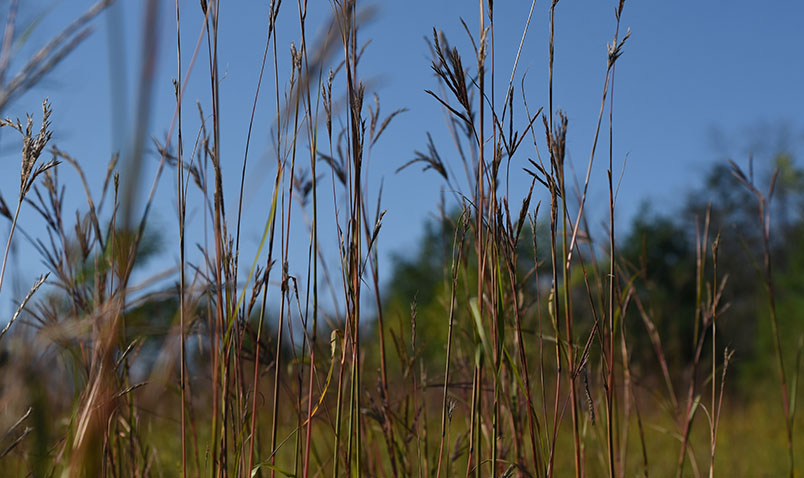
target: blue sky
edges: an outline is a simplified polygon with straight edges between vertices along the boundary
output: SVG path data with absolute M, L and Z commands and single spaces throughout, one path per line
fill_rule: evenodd
M 617 65 L 615 89 L 615 170 L 628 158 L 618 200 L 618 232 L 624 232 L 643 201 L 650 201 L 659 211 L 670 211 L 699 183 L 711 162 L 729 157 L 743 163 L 751 150 L 774 148 L 783 130 L 792 149 L 804 139 L 804 3 L 783 1 L 713 1 L 627 1 L 621 24 L 633 32 Z M 370 190 L 375 194 L 383 180 L 383 207 L 388 209 L 380 239 L 383 274 L 387 278 L 392 253 L 412 254 L 426 218 L 435 211 L 443 186 L 437 175 L 414 166 L 398 174 L 394 171 L 425 147 L 426 132 L 431 132 L 442 155 L 458 167 L 440 106 L 423 90 L 436 87 L 425 39 L 438 27 L 469 59 L 470 51 L 459 18 L 477 30 L 478 2 L 451 0 L 372 1 L 358 3 L 376 8 L 373 18 L 362 30 L 361 39 L 370 41 L 360 71 L 369 88 L 380 96 L 384 114 L 405 106 L 409 111 L 395 119 L 371 154 Z M 36 88 L 10 105 L 1 115 L 22 118 L 27 111 L 38 114 L 45 95 L 54 103 L 53 142 L 79 159 L 97 193 L 111 153 L 120 150 L 124 161 L 130 144 L 140 68 L 144 1 L 121 2 L 93 22 L 94 33 Z M 554 103 L 569 116 L 568 150 L 581 181 L 590 153 L 605 75 L 606 45 L 614 33 L 614 1 L 560 1 L 556 13 L 556 58 Z M 248 122 L 267 30 L 267 1 L 222 2 L 220 36 L 222 151 L 229 214 L 233 217 Z M 270 138 L 274 106 L 273 69 L 268 67 L 256 116 L 250 153 L 243 238 L 244 257 L 253 257 L 265 220 L 274 171 Z M 172 81 L 176 74 L 175 22 L 173 1 L 160 1 L 159 42 L 150 134 L 163 139 L 171 123 L 175 106 Z M 521 74 L 527 72 L 526 93 L 531 109 L 547 104 L 548 1 L 539 0 L 536 5 L 515 80 L 517 101 Z M 24 1 L 19 17 L 22 24 L 41 20 L 30 38 L 18 48 L 17 58 L 25 58 L 92 3 L 88 0 Z M 531 3 L 526 1 L 497 1 L 495 35 L 498 102 L 502 97 Z M 163 175 L 151 224 L 160 230 L 168 249 L 149 274 L 177 263 L 175 212 L 175 173 Z M 185 138 L 196 137 L 196 99 L 209 111 L 209 78 L 204 46 L 187 89 Z M 8 201 L 17 195 L 19 137 L 3 130 L 0 145 L 7 172 L 0 177 L 0 190 Z M 605 167 L 607 146 L 600 144 L 593 171 L 589 211 L 594 221 L 605 221 L 607 202 Z M 181 0 L 184 71 L 200 31 L 201 18 L 197 0 Z M 290 41 L 298 42 L 296 2 L 284 0 L 278 23 L 280 62 L 288 63 Z M 535 153 L 532 147 L 523 149 L 511 164 L 511 204 L 518 204 L 530 180 L 521 169 Z M 45 269 L 19 236 L 16 279 L 26 285 Z M 329 1 L 311 0 L 308 22 L 313 32 L 331 12 Z M 83 192 L 66 169 L 62 178 L 68 186 L 68 217 L 82 204 Z M 27 207 L 20 223 L 34 234 L 41 229 L 41 220 Z M 158 160 L 151 154 L 143 178 L 149 187 Z M 294 251 L 296 273 L 303 273 L 304 248 Z M 189 208 L 201 243 L 200 207 Z M 334 238 L 334 223 L 321 223 L 330 239 Z M 280 87 L 284 88 L 288 68 L 280 66 Z M 110 69 L 111 55 L 125 69 Z M 294 233 L 304 238 L 303 221 Z M 4 16 L 9 1 L 2 1 L 0 15 Z M 123 48 L 109 48 L 121 39 Z M 543 130 L 536 130 L 542 148 Z M 330 263 L 337 265 L 333 247 Z M 22 65 L 12 62 L 12 73 Z

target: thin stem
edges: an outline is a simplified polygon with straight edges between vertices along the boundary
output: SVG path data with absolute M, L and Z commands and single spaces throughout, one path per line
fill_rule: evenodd
M 186 206 L 184 192 L 184 168 L 182 130 L 181 74 L 182 70 L 181 58 L 180 11 L 178 0 L 175 1 L 176 22 L 177 58 L 176 99 L 177 99 L 178 167 L 177 183 L 180 261 L 179 302 L 180 328 L 180 380 L 181 402 L 181 431 L 182 465 L 182 477 L 186 478 L 187 472 L 186 425 L 186 392 L 185 388 L 186 376 L 185 323 L 185 212 Z
M 0 290 L 2 290 L 3 281 L 10 249 L 11 243 L 15 230 L 21 207 L 22 201 L 21 197 L 17 204 L 17 206 L 12 222 L 3 258 L 2 267 L 0 270 Z

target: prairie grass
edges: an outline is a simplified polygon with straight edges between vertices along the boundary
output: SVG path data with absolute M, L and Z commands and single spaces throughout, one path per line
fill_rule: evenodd
M 577 179 L 568 164 L 568 115 L 554 107 L 555 17 L 562 14 L 558 0 L 545 9 L 535 1 L 521 10 L 527 19 L 513 65 L 495 62 L 495 19 L 493 1 L 480 1 L 476 30 L 463 23 L 471 48 L 458 50 L 439 29 L 428 38 L 435 78 L 426 92 L 445 114 L 445 131 L 428 132 L 428 143 L 399 168 L 421 167 L 438 175 L 450 197 L 438 206 L 441 244 L 425 277 L 433 289 L 401 297 L 380 280 L 381 254 L 385 209 L 368 172 L 372 149 L 405 108 L 385 112 L 359 71 L 361 57 L 372 49 L 358 33 L 372 13 L 354 0 L 332 0 L 326 33 L 312 41 L 307 20 L 308 2 L 269 2 L 265 45 L 243 153 L 238 191 L 225 192 L 223 175 L 236 160 L 222 157 L 220 98 L 219 16 L 231 5 L 202 0 L 203 26 L 191 51 L 180 41 L 185 9 L 200 7 L 175 1 L 176 48 L 175 113 L 168 134 L 157 145 L 159 169 L 151 184 L 142 179 L 154 66 L 143 62 L 135 145 L 119 159 L 112 155 L 99 195 L 86 182 L 82 161 L 51 145 L 50 105 L 45 101 L 38 133 L 33 119 L 1 122 L 23 135 L 21 183 L 16 209 L 1 203 L 11 226 L 2 271 L 23 205 L 45 222 L 47 238 L 26 237 L 47 266 L 0 335 L 5 354 L 2 393 L 0 460 L 9 476 L 435 476 L 797 476 L 803 423 L 794 416 L 801 350 L 791 366 L 776 311 L 770 219 L 774 178 L 767 192 L 735 164 L 732 174 L 756 199 L 763 247 L 758 279 L 767 291 L 776 367 L 778 389 L 761 391 L 762 400 L 732 400 L 733 352 L 719 323 L 730 307 L 724 298 L 729 272 L 719 267 L 720 232 L 712 229 L 709 214 L 700 217 L 695 235 L 694 314 L 676 319 L 690 324 L 692 357 L 668 357 L 644 276 L 652 264 L 635 264 L 622 255 L 615 229 L 620 161 L 613 156 L 616 64 L 626 60 L 631 31 L 621 25 L 625 1 L 613 2 L 612 37 L 602 62 L 600 105 L 585 167 Z M 274 100 L 271 190 L 262 190 L 262 232 L 256 252 L 247 254 L 241 235 L 248 174 L 253 170 L 252 131 L 261 93 Z M 175 175 L 175 225 L 161 236 L 179 264 L 165 276 L 140 279 L 134 272 L 156 250 L 148 221 L 164 171 Z M 546 14 L 549 28 L 547 92 L 538 107 L 516 98 L 529 85 L 518 63 L 533 18 Z M 51 60 L 32 59 L 33 79 L 1 83 L 0 108 L 75 46 L 67 39 L 112 1 L 98 3 L 41 55 Z M 588 215 L 589 187 L 597 183 L 608 189 L 605 235 L 592 231 Z M 193 106 L 185 96 L 187 80 L 202 74 L 208 68 L 209 97 Z M 292 45 L 277 44 L 277 24 L 296 22 L 299 36 Z M 72 215 L 62 206 L 65 191 L 86 196 L 86 207 Z M 530 186 L 524 197 L 509 197 L 510 175 L 527 176 Z M 451 139 L 455 150 L 442 155 L 432 137 Z M 142 51 L 146 59 L 158 46 L 146 36 Z M 15 1 L 5 29 L 13 36 Z M 600 162 L 607 164 L 605 178 L 592 174 Z M 158 2 L 151 0 L 144 11 L 156 16 Z M 763 400 L 780 395 L 778 406 L 766 407 Z M 67 173 L 82 184 L 61 183 Z M 197 204 L 201 217 L 187 214 Z

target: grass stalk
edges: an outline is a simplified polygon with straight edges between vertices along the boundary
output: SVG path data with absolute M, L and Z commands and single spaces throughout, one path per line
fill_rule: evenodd
M 185 238 L 186 204 L 182 128 L 182 87 L 181 80 L 182 76 L 181 33 L 180 9 L 178 0 L 175 3 L 176 27 L 177 59 L 177 74 L 175 86 L 175 92 L 177 104 L 177 146 L 178 150 L 177 157 L 178 172 L 177 177 L 178 212 L 180 268 L 179 275 L 179 293 L 180 363 L 180 372 L 179 383 L 181 404 L 180 408 L 181 418 L 180 429 L 182 477 L 187 478 L 187 443 L 186 420 L 187 416 L 186 377 L 186 355 L 185 292 Z
M 436 478 L 440 478 L 444 451 L 445 441 L 447 433 L 448 405 L 448 389 L 450 377 L 450 369 L 452 350 L 453 333 L 456 296 L 458 284 L 458 276 L 463 250 L 468 218 L 465 209 L 454 234 L 451 271 L 451 287 L 448 322 L 448 327 L 445 363 L 444 382 L 442 396 L 442 406 L 441 427 L 439 451 L 436 472 Z
M 776 363 L 780 384 L 785 422 L 786 440 L 788 452 L 789 474 L 791 478 L 795 475 L 795 457 L 793 445 L 793 417 L 791 412 L 787 381 L 777 315 L 776 299 L 771 252 L 771 217 L 770 204 L 774 191 L 778 174 L 778 169 L 773 172 L 767 196 L 754 186 L 753 169 L 752 164 L 748 176 L 731 160 L 732 174 L 741 184 L 752 193 L 757 202 L 758 222 L 761 228 L 763 262 L 764 268 L 763 280 L 767 296 Z

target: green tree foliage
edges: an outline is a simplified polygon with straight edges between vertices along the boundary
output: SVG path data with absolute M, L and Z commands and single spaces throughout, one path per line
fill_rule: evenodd
M 708 224 L 709 231 L 703 275 L 704 284 L 712 282 L 712 242 L 719 233 L 718 276 L 727 279 L 722 301 L 729 307 L 718 320 L 718 340 L 736 351 L 736 372 L 740 383 L 747 384 L 772 378 L 772 348 L 768 312 L 768 294 L 763 281 L 764 274 L 761 223 L 756 200 L 749 191 L 738 183 L 727 164 L 718 162 L 710 169 L 702 185 L 687 194 L 680 210 L 672 214 L 656 214 L 645 206 L 621 243 L 620 254 L 639 273 L 635 284 L 659 331 L 669 360 L 679 365 L 690 361 L 694 352 L 694 315 L 696 307 L 696 248 Z M 783 339 L 789 362 L 794 358 L 797 338 L 803 331 L 800 299 L 804 284 L 804 256 L 799 245 L 804 229 L 801 212 L 804 205 L 802 173 L 789 153 L 778 153 L 768 167 L 761 168 L 754 183 L 767 194 L 773 171 L 777 171 L 771 205 L 771 257 L 776 285 L 775 291 Z M 642 329 L 634 332 L 636 351 L 647 359 L 651 352 Z M 705 295 L 710 293 L 711 285 L 703 289 Z
M 442 367 L 444 357 L 449 313 L 450 285 L 450 268 L 453 255 L 453 239 L 456 223 L 446 218 L 439 221 L 429 221 L 425 224 L 423 236 L 419 243 L 419 248 L 412 256 L 397 255 L 393 257 L 393 275 L 386 289 L 383 306 L 384 314 L 390 326 L 391 343 L 401 357 L 407 357 L 409 362 L 418 357 L 434 371 Z M 415 317 L 416 351 L 412 351 L 413 344 L 411 340 L 414 330 L 414 313 Z M 460 281 L 462 285 L 466 287 L 464 275 Z
M 693 321 L 695 310 L 695 253 L 694 236 L 687 232 L 686 226 L 673 218 L 654 213 L 645 205 L 634 221 L 620 248 L 622 257 L 634 270 L 637 275 L 635 286 L 647 312 L 651 317 L 662 339 L 668 357 L 677 366 L 687 362 L 693 353 L 692 337 L 694 325 Z M 636 312 L 630 324 L 637 328 L 632 343 L 632 353 L 639 358 L 635 363 L 644 363 L 646 359 L 653 363 L 654 356 Z
M 451 268 L 458 255 L 455 231 L 460 217 L 457 212 L 439 219 L 425 222 L 423 236 L 419 241 L 419 248 L 411 255 L 396 255 L 393 259 L 393 274 L 385 289 L 383 309 L 386 320 L 391 324 L 394 346 L 410 355 L 414 313 L 415 319 L 416 347 L 415 356 L 423 362 L 429 370 L 442 373 L 445 352 L 452 286 Z M 468 305 L 477 294 L 477 271 L 476 256 L 472 253 L 474 245 L 470 231 L 464 241 L 456 287 L 457 304 Z M 517 248 L 517 274 L 521 281 L 530 273 L 525 290 L 535 293 L 534 256 L 531 227 L 527 223 L 522 229 Z M 470 311 L 465 307 L 458 306 L 455 310 L 456 340 L 464 340 L 470 343 L 474 340 Z M 533 297 L 524 297 L 521 306 L 531 304 Z M 541 227 L 536 234 L 547 234 Z
M 771 339 L 768 322 L 767 294 L 762 278 L 762 237 L 756 201 L 746 189 L 740 186 L 726 163 L 715 163 L 700 186 L 689 191 L 675 212 L 657 212 L 645 204 L 618 243 L 618 260 L 628 274 L 633 274 L 635 291 L 658 331 L 674 380 L 681 380 L 695 353 L 695 316 L 697 303 L 696 251 L 708 226 L 701 300 L 705 302 L 713 281 L 712 241 L 720 233 L 717 271 L 719 280 L 726 279 L 722 302 L 729 306 L 718 320 L 718 341 L 736 351 L 737 383 L 755 382 L 759 378 L 771 379 Z M 436 374 L 443 364 L 451 290 L 450 271 L 456 220 L 448 219 L 427 222 L 418 249 L 410 256 L 395 256 L 392 277 L 385 289 L 384 314 L 392 330 L 390 340 L 411 359 L 420 359 Z M 780 320 L 788 361 L 793 368 L 799 335 L 803 332 L 801 311 L 804 305 L 804 251 L 799 246 L 804 234 L 802 211 L 804 207 L 804 174 L 787 152 L 775 156 L 770 168 L 760 169 L 767 186 L 774 168 L 778 169 L 773 197 L 771 221 L 772 255 Z M 628 320 L 631 352 L 636 372 L 649 375 L 658 373 L 655 353 L 636 306 L 631 305 Z M 474 254 L 464 254 L 463 268 L 458 280 L 458 303 L 469 303 L 472 296 L 476 265 L 471 263 Z M 519 276 L 524 278 L 534 266 L 531 230 L 525 226 L 519 245 Z M 591 328 L 592 319 L 583 277 L 572 277 L 573 296 L 577 296 L 579 321 Z M 470 311 L 456 310 L 457 339 L 471 341 Z M 541 291 L 544 300 L 549 290 L 549 264 L 542 263 L 539 270 L 543 280 Z M 527 276 L 528 291 L 534 295 L 524 300 L 535 306 L 536 275 Z M 530 307 L 525 321 L 534 329 L 536 308 Z M 411 348 L 414 309 L 417 340 L 415 353 Z M 547 244 L 548 238 L 539 232 L 537 243 Z M 465 246 L 468 252 L 473 246 L 470 236 Z

